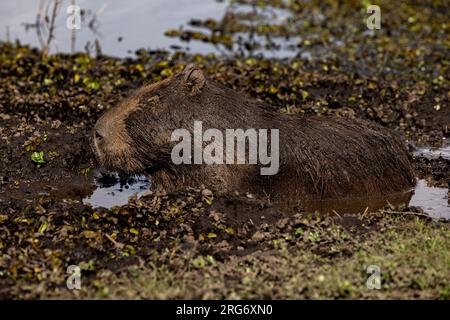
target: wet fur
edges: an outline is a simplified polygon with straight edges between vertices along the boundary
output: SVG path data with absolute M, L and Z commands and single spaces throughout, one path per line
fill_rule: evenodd
M 129 174 L 148 172 L 153 175 L 153 185 L 159 190 L 173 191 L 186 186 L 198 187 L 202 185 L 223 192 L 247 192 L 276 199 L 331 198 L 393 193 L 411 188 L 414 183 L 414 175 L 409 156 L 400 138 L 393 132 L 376 124 L 361 120 L 323 116 L 286 115 L 273 110 L 271 106 L 247 97 L 209 79 L 193 66 L 189 66 L 181 73 L 168 80 L 142 88 L 126 100 L 110 110 L 100 119 L 96 127 L 106 131 L 105 126 L 118 132 L 111 134 L 120 137 L 116 153 L 113 147 L 103 150 L 104 158 L 99 157 L 100 162 L 108 169 Z M 169 140 L 174 129 L 185 128 L 192 133 L 194 120 L 203 122 L 203 131 L 209 128 L 226 129 L 248 128 L 280 129 L 280 170 L 276 176 L 260 176 L 258 165 L 174 165 L 170 159 L 171 150 L 176 143 Z M 107 126 L 114 121 L 115 126 Z

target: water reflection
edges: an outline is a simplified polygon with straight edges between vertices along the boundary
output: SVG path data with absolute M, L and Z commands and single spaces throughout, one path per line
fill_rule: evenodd
M 418 207 L 422 209 L 433 218 L 441 218 L 450 219 L 450 209 L 448 197 L 448 189 L 428 186 L 425 180 L 418 180 L 414 189 L 393 194 L 374 197 L 360 197 L 322 200 L 313 200 L 303 201 L 301 205 L 302 209 L 307 212 L 313 212 L 317 211 L 323 213 L 361 213 L 365 211 L 375 211 L 379 209 L 385 208 L 388 204 L 396 206 L 408 204 L 411 207 Z M 95 179 L 96 188 L 91 195 L 83 199 L 83 203 L 98 207 L 110 208 L 127 204 L 130 197 L 135 196 L 140 197 L 146 193 L 151 187 L 151 182 L 148 177 L 142 176 L 132 177 L 122 181 L 116 176 L 105 176 L 97 173 Z
M 305 202 L 303 209 L 310 212 L 318 211 L 322 213 L 361 213 L 365 211 L 375 211 L 384 208 L 389 204 L 394 206 L 407 205 L 410 207 L 416 207 L 420 208 L 431 217 L 437 219 L 441 218 L 450 219 L 450 207 L 448 197 L 448 188 L 429 187 L 426 181 L 421 179 L 417 181 L 415 189 L 404 192 L 388 195 L 376 197 L 368 197 L 348 198 L 324 200 L 310 200 Z
M 121 180 L 118 176 L 114 175 L 109 176 L 96 173 L 95 176 L 95 182 L 96 188 L 91 195 L 84 198 L 82 203 L 92 205 L 93 208 L 102 207 L 109 209 L 115 206 L 121 206 L 127 204 L 130 197 L 135 196 L 140 197 L 148 191 L 151 186 L 150 181 L 147 177 L 143 176 L 130 177 L 125 180 Z

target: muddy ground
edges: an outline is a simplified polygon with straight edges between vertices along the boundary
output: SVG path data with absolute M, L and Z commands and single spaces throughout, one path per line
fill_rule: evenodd
M 311 28 L 295 50 L 309 49 L 313 59 L 303 59 L 300 54 L 287 59 L 263 58 L 247 53 L 242 57 L 160 52 L 140 50 L 135 59 L 118 59 L 104 56 L 90 57 L 85 54 L 42 56 L 41 51 L 16 44 L 0 42 L 0 292 L 0 298 L 281 298 L 450 298 L 450 233 L 448 220 L 432 220 L 422 209 L 391 205 L 373 212 L 323 214 L 300 211 L 288 214 L 264 201 L 241 195 L 218 198 L 205 186 L 193 186 L 178 194 L 154 195 L 150 192 L 140 199 L 134 198 L 126 205 L 110 209 L 94 208 L 81 202 L 95 190 L 93 173 L 97 168 L 90 144 L 91 128 L 100 114 L 138 85 L 163 79 L 180 70 L 189 62 L 194 62 L 211 77 L 237 90 L 268 102 L 281 112 L 334 115 L 369 119 L 401 132 L 412 152 L 416 145 L 439 146 L 450 133 L 450 107 L 448 23 L 440 1 L 427 4 L 408 4 L 396 15 L 386 14 L 389 28 L 361 37 L 360 4 L 354 2 L 346 15 L 327 2 L 302 9 L 293 6 L 287 9 L 301 17 L 313 17 L 314 7 L 332 20 L 310 21 Z M 450 180 L 450 161 L 442 158 L 432 159 L 416 156 L 414 160 L 418 177 L 433 185 L 447 187 Z M 82 290 L 68 290 L 66 268 L 75 264 L 82 269 Z M 381 290 L 369 290 L 366 286 L 370 264 L 381 267 Z M 341 38 L 346 45 L 335 47 L 327 40 L 332 36 Z M 275 7 L 278 1 L 268 1 Z

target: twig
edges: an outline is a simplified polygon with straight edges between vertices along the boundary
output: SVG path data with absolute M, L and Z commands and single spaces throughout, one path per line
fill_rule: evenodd
M 361 220 L 363 220 L 368 211 L 369 207 L 366 207 L 361 217 Z
M 76 40 L 76 30 L 74 27 L 71 31 L 71 52 L 73 53 L 75 52 Z M 77 5 L 75 3 L 75 0 L 71 0 L 71 5 L 73 6 Z
M 342 216 L 335 210 L 331 211 L 335 214 L 342 220 Z
M 54 31 L 55 25 L 55 21 L 58 11 L 59 7 L 61 3 L 61 0 L 54 0 L 54 2 L 51 19 L 49 23 L 49 28 L 48 26 L 49 31 L 46 44 L 43 51 L 43 56 L 46 56 L 48 53 L 51 42 L 53 38 Z
M 42 35 L 41 26 L 42 26 L 41 21 L 43 12 L 44 4 L 44 0 L 40 0 L 38 12 L 36 16 L 36 30 L 37 36 L 41 46 L 41 49 L 44 49 L 45 45 L 44 40 Z
M 116 241 L 109 235 L 107 234 L 105 234 L 105 237 L 115 245 L 118 249 L 122 249 L 124 245 L 123 244 Z
M 428 215 L 423 213 L 409 211 L 405 212 L 398 211 L 384 210 L 384 212 L 389 214 L 404 215 L 409 215 L 427 218 L 432 218 Z
M 10 30 L 8 24 L 6 27 L 6 38 L 7 42 L 11 42 L 10 35 Z

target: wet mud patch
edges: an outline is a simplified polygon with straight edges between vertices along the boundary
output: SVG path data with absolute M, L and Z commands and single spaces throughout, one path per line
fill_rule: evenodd
M 24 117 L 8 116 L 0 120 L 0 125 L 2 133 L 2 143 L 0 147 L 0 201 L 14 200 L 18 201 L 33 202 L 36 197 L 49 196 L 59 199 L 81 199 L 94 191 L 90 181 L 91 170 L 93 161 L 88 132 L 84 123 L 76 125 L 69 125 L 57 120 L 48 120 L 44 121 L 38 118 L 28 121 Z

